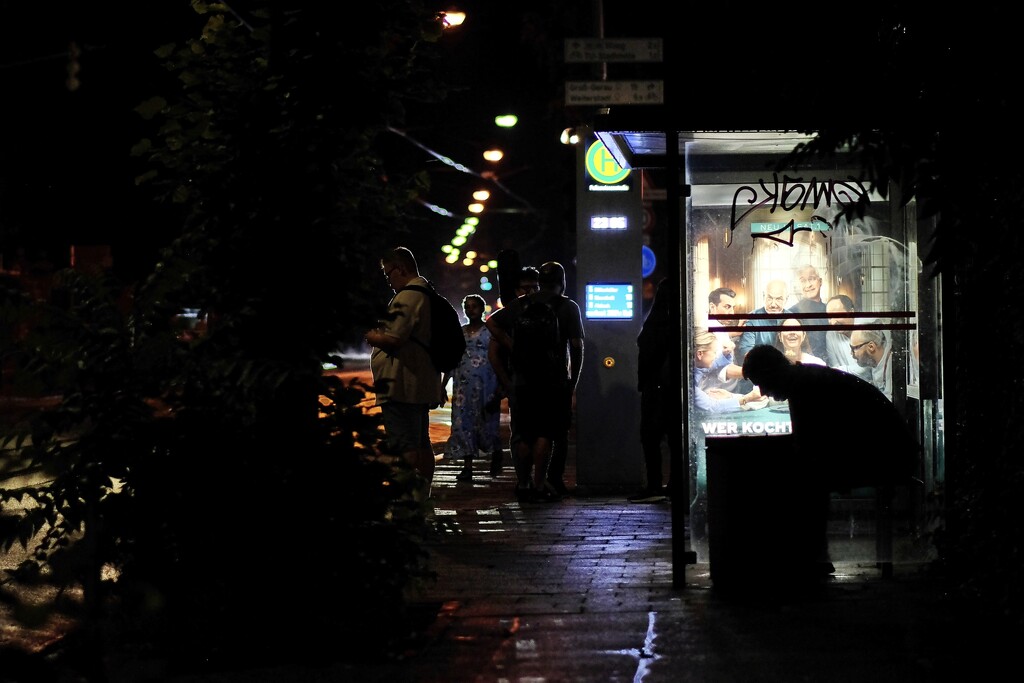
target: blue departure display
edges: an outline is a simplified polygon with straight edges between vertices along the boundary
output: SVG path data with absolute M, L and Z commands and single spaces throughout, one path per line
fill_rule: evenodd
M 590 283 L 586 285 L 584 312 L 587 319 L 623 320 L 632 320 L 634 316 L 634 286 L 630 283 Z

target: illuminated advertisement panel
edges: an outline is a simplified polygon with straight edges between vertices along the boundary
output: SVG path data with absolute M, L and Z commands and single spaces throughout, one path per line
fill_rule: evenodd
M 693 335 L 693 420 L 700 435 L 790 434 L 786 405 L 749 395 L 755 388 L 741 376 L 744 355 L 755 345 L 772 344 L 796 362 L 831 366 L 866 379 L 892 400 L 895 391 L 906 393 L 906 378 L 899 372 L 915 362 L 909 346 L 916 317 L 906 298 L 908 273 L 907 250 L 892 232 L 886 203 L 871 204 L 863 217 L 841 216 L 842 200 L 866 191 L 858 184 L 828 178 L 800 184 L 790 179 L 785 188 L 772 189 L 772 177 L 745 185 L 694 187 L 690 214 Z M 787 204 L 776 199 L 782 192 L 791 199 Z M 748 397 L 740 407 L 738 397 Z
M 919 264 L 915 239 L 900 211 L 856 179 L 853 171 L 840 165 L 789 175 L 774 172 L 762 153 L 757 159 L 731 148 L 722 152 L 690 149 L 685 160 L 689 195 L 685 200 L 684 279 L 686 283 L 685 366 L 689 447 L 691 542 L 701 561 L 706 557 L 707 474 L 706 440 L 722 437 L 781 436 L 793 434 L 787 403 L 759 395 L 759 389 L 741 376 L 744 356 L 756 345 L 773 345 L 796 363 L 826 365 L 855 375 L 874 385 L 904 412 L 911 412 L 908 401 L 919 396 Z M 834 545 L 835 558 L 872 557 L 874 546 L 859 547 L 852 535 L 847 545 Z M 843 428 L 863 429 L 854 416 L 836 415 L 836 438 L 841 439 Z

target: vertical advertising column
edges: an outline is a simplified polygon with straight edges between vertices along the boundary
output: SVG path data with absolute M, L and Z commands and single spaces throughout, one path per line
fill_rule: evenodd
M 639 436 L 639 394 L 637 390 L 637 339 L 642 323 L 641 293 L 642 281 L 642 217 L 639 174 L 620 167 L 601 142 L 591 135 L 583 136 L 578 154 L 577 205 L 577 285 L 585 328 L 585 360 L 576 394 L 577 484 L 586 487 L 609 489 L 635 489 L 643 483 L 643 462 Z

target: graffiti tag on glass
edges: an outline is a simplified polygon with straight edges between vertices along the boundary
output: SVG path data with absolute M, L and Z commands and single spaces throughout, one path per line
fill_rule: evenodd
M 868 192 L 860 181 L 850 176 L 846 181 L 830 179 L 820 181 L 815 177 L 805 182 L 803 178 L 783 175 L 781 182 L 777 173 L 773 173 L 771 181 L 760 179 L 757 187 L 746 185 L 740 186 L 734 193 L 731 213 L 730 234 L 755 210 L 767 208 L 771 214 L 778 210 L 786 211 L 805 210 L 809 206 L 813 209 L 831 207 L 833 203 L 843 207 L 853 204 L 870 204 Z M 794 234 L 801 231 L 823 231 L 819 223 L 825 223 L 830 230 L 831 224 L 824 218 L 816 215 L 809 221 L 796 222 L 791 220 L 775 230 L 755 233 L 751 237 L 771 240 L 792 245 Z M 744 202 L 748 208 L 742 209 Z

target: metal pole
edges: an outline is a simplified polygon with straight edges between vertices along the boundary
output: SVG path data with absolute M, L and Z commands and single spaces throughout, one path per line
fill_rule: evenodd
M 672 393 L 671 403 L 668 407 L 673 418 L 670 422 L 682 430 L 682 451 L 670 452 L 670 474 L 669 479 L 672 484 L 672 524 L 673 588 L 682 589 L 686 586 L 686 565 L 695 562 L 694 553 L 686 549 L 686 526 L 688 519 L 689 493 L 689 476 L 683 454 L 689 451 L 688 421 L 683 410 L 683 394 L 687 386 L 684 370 L 686 366 L 682 355 L 687 346 L 685 335 L 690 326 L 686 322 L 688 318 L 688 308 L 686 299 L 687 287 L 682 278 L 683 252 L 683 224 L 681 202 L 685 195 L 683 188 L 682 161 L 679 155 L 679 134 L 673 125 L 670 130 L 665 130 L 666 152 L 666 189 L 667 217 L 669 236 L 667 253 L 669 260 L 667 265 L 668 277 L 675 278 L 675 290 L 677 294 L 674 304 L 679 328 L 670 345 L 670 360 L 673 377 L 679 378 L 678 390 Z

